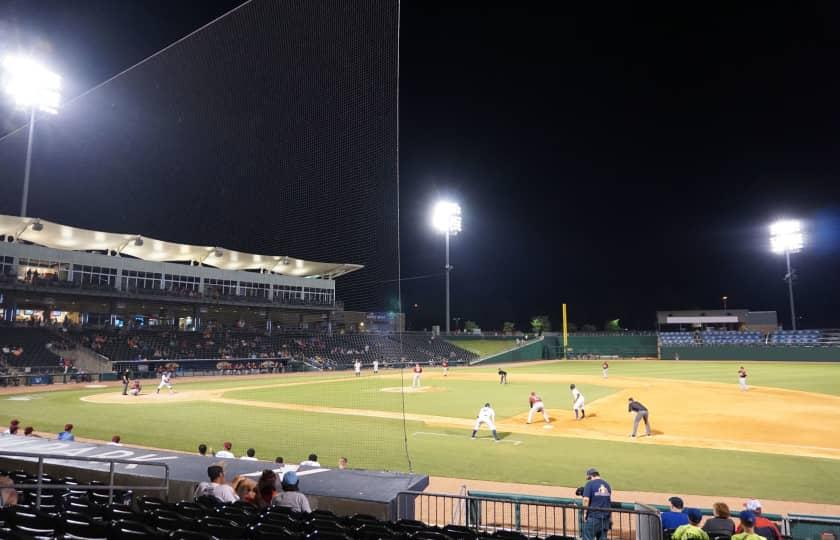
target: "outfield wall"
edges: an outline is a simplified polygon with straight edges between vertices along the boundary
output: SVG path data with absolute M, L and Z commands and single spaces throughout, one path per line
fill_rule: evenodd
M 836 361 L 840 362 L 840 347 L 807 347 L 785 346 L 750 346 L 721 345 L 717 346 L 662 346 L 661 351 L 661 359 L 674 360 L 678 356 L 680 360 L 708 360 L 717 361 L 724 360 L 747 361 L 790 361 L 825 362 Z
M 544 359 L 551 359 L 550 353 L 549 349 L 545 346 L 544 340 L 535 340 L 516 348 L 491 356 L 473 362 L 472 365 L 479 364 L 495 364 L 522 361 L 530 361 Z
M 569 334 L 568 339 L 568 357 L 573 358 L 585 355 L 625 357 L 657 357 L 657 339 L 656 335 L 617 334 L 585 335 Z M 563 358 L 562 336 L 552 335 L 545 338 L 546 346 L 549 351 L 549 358 Z

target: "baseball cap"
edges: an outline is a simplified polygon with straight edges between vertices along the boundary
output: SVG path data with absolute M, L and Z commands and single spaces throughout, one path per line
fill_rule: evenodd
M 489 402 L 488 402 L 483 406 L 488 407 L 490 407 L 491 406 Z
M 684 505 L 684 501 L 679 497 L 673 496 L 675 497 L 670 497 L 668 500 L 670 504 L 677 508 L 683 509 Z
M 224 442 L 223 445 L 226 450 L 230 450 L 232 447 L 232 443 L 230 442 Z
M 694 508 L 686 509 L 686 513 L 690 522 L 695 523 L 699 523 L 702 519 L 702 512 L 698 509 Z
M 587 468 L 586 475 L 587 477 L 594 476 L 600 476 L 598 470 L 594 468 L 589 468 L 588 470 Z
M 293 471 L 289 471 L 284 474 L 282 480 L 282 484 L 290 486 L 297 485 L 299 481 L 297 474 Z
M 753 512 L 762 508 L 762 505 L 759 499 L 751 499 L 745 502 L 744 505 L 745 509 Z
M 749 510 L 745 510 L 740 512 L 739 517 L 741 522 L 747 525 L 754 525 L 755 523 L 756 517 L 755 513 Z

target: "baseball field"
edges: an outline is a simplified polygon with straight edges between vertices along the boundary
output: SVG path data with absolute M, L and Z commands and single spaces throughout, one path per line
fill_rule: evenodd
M 739 391 L 735 362 L 612 361 L 608 378 L 602 378 L 599 361 L 542 362 L 508 365 L 509 384 L 500 386 L 495 367 L 457 368 L 444 377 L 440 368 L 427 368 L 420 389 L 411 389 L 411 372 L 385 371 L 375 376 L 368 369 L 358 378 L 352 372 L 175 380 L 175 393 L 154 393 L 157 381 L 148 381 L 139 397 L 122 396 L 120 387 L 70 386 L 63 390 L 53 387 L 0 396 L 0 422 L 15 418 L 41 432 L 56 433 L 67 421 L 75 424 L 77 437 L 106 440 L 119 433 L 124 443 L 192 452 L 202 441 L 215 449 L 230 440 L 237 456 L 252 446 L 262 460 L 282 456 L 289 462 L 298 462 L 314 451 L 325 466 L 333 466 L 341 455 L 349 458 L 351 467 L 423 472 L 440 477 L 571 487 L 581 484 L 583 470 L 595 465 L 617 490 L 761 498 L 831 504 L 840 504 L 840 364 L 748 363 L 750 390 Z M 629 438 L 633 418 L 626 408 L 630 395 L 649 408 L 653 437 Z M 484 427 L 475 441 L 469 438 L 477 411 L 487 401 L 495 408 L 501 442 L 495 443 Z M 539 415 L 527 425 L 527 398 L 530 390 L 542 395 L 552 421 L 547 426 Z M 587 419 L 577 422 L 571 409 L 570 383 L 575 383 L 585 396 Z

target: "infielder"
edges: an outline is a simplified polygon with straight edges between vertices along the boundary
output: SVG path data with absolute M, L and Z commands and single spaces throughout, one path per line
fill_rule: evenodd
M 168 371 L 164 371 L 162 374 L 160 383 L 156 390 L 157 395 L 163 387 L 167 387 L 169 389 L 169 393 L 173 393 L 171 381 L 171 373 Z
M 631 397 L 629 397 L 628 412 L 635 413 L 635 415 L 633 426 L 633 431 L 630 436 L 635 438 L 639 422 L 643 420 L 645 424 L 647 436 L 651 436 L 651 433 L 649 421 L 649 413 L 646 407 L 640 402 L 636 401 Z
M 500 368 L 499 367 L 498 372 L 500 379 L 500 384 L 507 384 L 507 372 Z
M 529 410 L 527 423 L 529 424 L 532 422 L 533 414 L 536 412 L 542 412 L 545 423 L 550 423 L 549 417 L 543 403 L 542 399 L 536 393 L 532 391 L 529 397 Z
M 373 371 L 374 375 L 378 374 L 379 368 L 379 364 L 378 360 L 374 360 L 373 365 Z
M 422 385 L 420 381 L 423 370 L 419 363 L 416 363 L 413 369 L 413 373 L 412 388 L 418 388 Z
M 741 366 L 738 371 L 738 375 L 740 388 L 741 391 L 748 391 L 747 380 L 747 373 L 744 367 L 745 366 Z
M 361 370 L 362 364 L 361 364 L 360 360 L 357 359 L 354 364 L 354 369 L 356 378 L 361 376 Z
M 581 392 L 577 389 L 575 384 L 571 384 L 570 388 L 573 399 L 573 409 L 575 414 L 576 420 L 585 418 L 585 401 L 584 397 Z
M 608 378 L 608 373 L 609 365 L 607 361 L 604 361 L 602 365 L 602 371 L 603 377 L 604 379 Z
M 477 432 L 482 423 L 486 424 L 491 431 L 495 441 L 499 442 L 499 438 L 496 431 L 495 424 L 495 413 L 490 404 L 491 403 L 487 403 L 480 409 L 472 434 L 471 439 L 475 440 Z
M 449 365 L 448 360 L 444 359 L 442 363 L 443 371 L 443 375 L 447 377 Z

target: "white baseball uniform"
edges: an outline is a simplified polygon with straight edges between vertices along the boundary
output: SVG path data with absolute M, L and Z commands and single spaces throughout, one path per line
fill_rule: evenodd
M 361 362 L 357 360 L 354 364 L 354 369 L 356 376 L 360 376 L 361 372 Z
M 584 397 L 580 391 L 575 387 L 571 392 L 574 400 L 573 406 L 573 410 L 579 410 L 584 409 L 584 401 L 585 403 Z
M 422 372 L 422 367 L 416 365 L 413 369 L 413 373 L 412 388 L 417 388 L 421 387 L 420 380 Z
M 478 430 L 482 423 L 486 424 L 491 431 L 495 431 L 495 413 L 492 407 L 485 407 L 487 406 L 481 408 L 478 414 L 474 427 L 474 431 Z
M 531 407 L 528 414 L 528 418 L 527 423 L 531 423 L 533 416 L 535 412 L 542 412 L 544 420 L 547 424 L 549 421 L 549 417 L 543 403 L 542 399 L 539 396 L 533 395 L 528 399 L 531 403 Z
M 373 365 L 373 373 L 376 374 L 378 373 L 379 369 L 379 364 L 378 360 L 374 360 Z
M 162 388 L 167 387 L 172 392 L 172 386 L 170 381 L 171 377 L 170 372 L 164 372 L 161 377 L 161 381 L 157 389 L 158 393 Z

